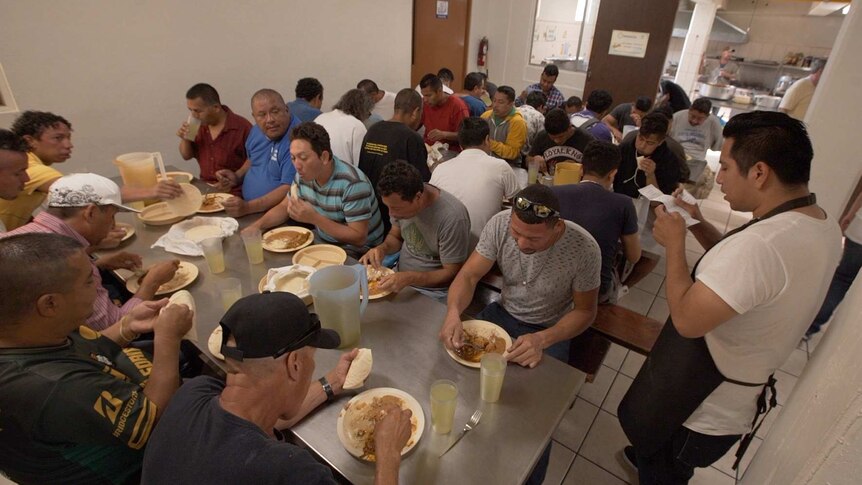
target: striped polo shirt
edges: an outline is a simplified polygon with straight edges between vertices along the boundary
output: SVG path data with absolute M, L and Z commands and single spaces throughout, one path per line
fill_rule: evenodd
M 368 235 L 365 245 L 361 248 L 342 243 L 319 228 L 315 229 L 318 235 L 324 241 L 341 246 L 349 252 L 360 254 L 382 243 L 385 236 L 377 200 L 373 188 L 365 174 L 357 168 L 333 157 L 333 174 L 324 185 L 320 185 L 314 180 L 303 180 L 298 171 L 295 178 L 298 185 L 298 196 L 313 206 L 317 212 L 331 220 L 341 224 L 346 224 L 352 222 L 368 220 Z

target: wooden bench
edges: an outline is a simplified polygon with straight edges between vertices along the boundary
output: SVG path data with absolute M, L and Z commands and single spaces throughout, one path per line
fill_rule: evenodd
M 599 305 L 596 318 L 592 326 L 580 335 L 572 339 L 569 360 L 569 364 L 587 373 L 587 382 L 592 382 L 602 363 L 612 342 L 641 354 L 648 355 L 654 344 L 663 326 L 663 323 L 617 305 Z M 500 292 L 503 285 L 503 277 L 496 266 L 483 277 L 479 286 L 484 290 L 480 293 L 487 295 L 488 292 Z M 477 307 L 483 302 L 475 302 Z M 477 296 L 480 292 L 477 287 Z

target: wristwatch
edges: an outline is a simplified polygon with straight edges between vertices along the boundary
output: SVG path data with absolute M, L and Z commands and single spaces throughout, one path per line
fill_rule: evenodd
M 319 378 L 319 382 L 322 386 L 325 393 L 327 397 L 327 401 L 332 401 L 335 397 L 335 395 L 330 384 L 324 375 L 323 377 Z

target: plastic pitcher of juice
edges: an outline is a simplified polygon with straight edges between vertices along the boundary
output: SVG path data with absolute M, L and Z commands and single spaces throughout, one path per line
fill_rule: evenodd
M 582 177 L 582 167 L 580 163 L 574 162 L 558 162 L 555 167 L 554 180 L 553 178 L 554 186 L 579 183 Z
M 124 185 L 139 188 L 146 188 L 155 186 L 157 183 L 156 160 L 161 158 L 160 152 L 134 152 L 117 156 L 114 163 L 119 169 Z M 136 202 L 131 204 L 134 208 L 143 209 L 144 202 Z M 157 202 L 157 199 L 152 201 L 144 201 L 147 203 Z
M 334 330 L 338 333 L 341 339 L 341 344 L 339 348 L 349 348 L 358 344 L 360 337 L 360 320 L 366 308 L 368 300 L 368 284 L 366 270 L 363 264 L 351 266 L 330 266 L 319 270 L 312 274 L 309 280 L 309 289 L 314 301 L 314 309 L 320 320 L 322 327 Z M 360 291 L 362 296 L 360 301 Z

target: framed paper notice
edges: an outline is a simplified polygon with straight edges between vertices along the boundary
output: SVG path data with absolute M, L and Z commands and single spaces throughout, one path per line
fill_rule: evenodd
M 609 55 L 614 55 L 641 58 L 645 57 L 649 37 L 649 33 L 643 32 L 626 31 L 620 30 L 613 30 L 609 50 Z
M 436 18 L 441 19 L 448 19 L 449 1 L 447 0 L 438 0 L 436 3 Z

